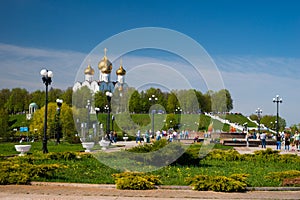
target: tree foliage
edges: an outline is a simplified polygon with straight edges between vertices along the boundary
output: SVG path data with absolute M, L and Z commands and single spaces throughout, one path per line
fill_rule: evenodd
M 0 109 L 0 137 L 5 140 L 9 140 L 8 139 L 10 135 L 9 128 L 9 117 L 8 113 L 5 109 L 1 108 Z
M 271 129 L 276 130 L 277 117 L 275 116 L 269 115 L 266 115 L 262 116 L 261 120 L 261 124 L 264 124 L 265 126 L 270 128 Z M 279 115 L 279 121 L 278 119 L 279 123 L 278 125 L 279 127 L 279 131 L 283 131 L 285 129 L 286 125 L 286 121 L 282 118 Z
M 230 94 L 228 90 L 224 89 L 221 90 L 217 92 L 212 92 L 211 97 L 212 107 L 212 111 L 215 112 L 228 112 L 233 109 L 233 101 Z
M 74 122 L 72 108 L 66 104 L 64 102 L 61 107 L 60 119 L 62 127 L 62 131 L 63 137 L 71 138 L 71 137 L 75 135 L 76 131 Z M 42 109 L 37 110 L 34 114 L 29 128 L 32 132 L 32 130 L 37 130 L 38 136 L 42 137 L 43 135 L 44 123 L 44 119 L 45 107 L 40 108 Z M 48 138 L 53 138 L 56 136 L 52 133 L 56 133 L 55 132 L 53 124 L 55 124 L 55 115 L 57 107 L 56 103 L 52 102 L 48 104 L 47 121 L 47 134 Z
M 9 97 L 5 105 L 5 107 L 9 113 L 14 113 L 14 114 L 19 112 L 23 112 L 29 104 L 28 91 L 24 89 L 18 88 L 13 88 L 11 92 Z

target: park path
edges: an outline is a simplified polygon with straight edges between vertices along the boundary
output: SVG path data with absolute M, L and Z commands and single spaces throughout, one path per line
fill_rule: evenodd
M 123 140 L 112 145 L 118 145 L 121 147 L 107 149 L 106 152 L 112 152 L 117 151 L 121 149 L 127 149 L 133 147 L 137 145 L 135 141 L 130 141 L 124 142 Z M 260 147 L 262 146 L 256 147 L 249 147 L 243 146 L 241 147 L 235 147 L 233 148 L 241 154 L 253 154 L 255 150 L 256 151 L 261 150 L 266 150 Z M 300 151 L 296 151 L 291 149 L 290 151 L 285 151 L 283 148 L 280 152 L 280 154 L 294 154 L 300 156 Z M 271 148 L 272 150 L 276 150 L 276 146 L 274 145 L 267 145 L 267 148 Z M 188 144 L 192 144 L 193 142 L 193 140 L 183 140 L 184 143 Z
M 147 200 L 145 199 L 154 200 L 170 200 L 183 199 L 187 200 L 204 199 L 300 199 L 300 191 L 251 191 L 243 193 L 227 193 L 207 191 L 195 191 L 188 189 L 162 189 L 138 191 L 136 190 L 121 190 L 115 189 L 113 185 L 82 184 L 43 183 L 41 184 L 35 183 L 32 185 L 12 185 L 0 186 L 0 200 L 17 200 L 21 199 L 26 200 L 86 200 L 84 199 L 92 200 L 96 199 L 105 200 Z

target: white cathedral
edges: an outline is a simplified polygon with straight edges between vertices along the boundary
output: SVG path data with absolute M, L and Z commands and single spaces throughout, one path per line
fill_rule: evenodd
M 112 64 L 107 57 L 106 54 L 107 49 L 104 49 L 104 56 L 100 61 L 98 64 L 99 74 L 99 80 L 94 80 L 94 78 L 95 70 L 89 64 L 87 67 L 84 71 L 85 76 L 85 80 L 82 82 L 76 82 L 73 87 L 74 92 L 85 86 L 87 86 L 91 91 L 94 94 L 99 91 L 103 92 L 108 91 L 113 93 L 115 90 L 119 90 L 121 92 L 128 88 L 128 86 L 125 82 L 125 79 L 126 71 L 123 67 L 121 62 L 120 66 L 116 72 L 117 77 L 117 81 L 111 81 Z

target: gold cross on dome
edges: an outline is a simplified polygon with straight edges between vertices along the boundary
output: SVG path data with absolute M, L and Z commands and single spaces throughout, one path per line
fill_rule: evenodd
M 107 49 L 107 48 L 104 48 L 104 54 L 106 57 Z

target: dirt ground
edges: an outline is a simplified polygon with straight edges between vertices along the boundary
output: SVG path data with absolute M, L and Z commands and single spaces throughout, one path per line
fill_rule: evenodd
M 166 200 L 183 199 L 187 200 L 204 199 L 300 199 L 300 191 L 254 191 L 242 193 L 230 193 L 210 192 L 212 191 L 205 192 L 195 191 L 188 189 L 161 189 L 141 191 L 131 190 L 119 190 L 114 188 L 114 185 L 81 184 L 49 183 L 35 183 L 32 185 L 12 185 L 0 186 L 0 199 L 9 200 L 17 200 L 21 199 L 26 200 L 83 200 L 87 199 L 92 200 L 96 199 L 107 200 L 142 200 L 146 199 L 153 200 Z

